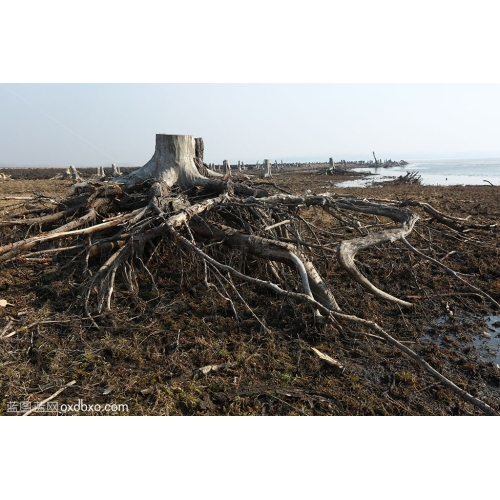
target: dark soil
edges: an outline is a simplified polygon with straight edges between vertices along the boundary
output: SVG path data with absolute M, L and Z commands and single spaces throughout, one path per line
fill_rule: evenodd
M 6 167 L 0 168 L 0 172 L 6 175 L 10 175 L 12 179 L 19 180 L 44 180 L 51 179 L 57 175 L 62 173 L 67 169 L 59 167 L 50 167 L 28 168 L 19 167 L 11 168 Z M 78 167 L 78 172 L 85 177 L 89 177 L 95 174 L 97 169 L 94 167 Z M 136 169 L 138 167 L 121 167 L 120 169 L 124 174 Z M 111 167 L 104 168 L 104 170 L 107 175 L 111 175 Z
M 203 264 L 187 251 L 166 240 L 150 251 L 146 264 L 151 275 L 137 267 L 138 289 L 134 295 L 118 283 L 113 310 L 89 320 L 78 306 L 81 269 L 77 255 L 62 254 L 49 260 L 18 260 L 0 267 L 0 297 L 13 305 L 0 308 L 0 414 L 14 415 L 13 402 L 35 404 L 54 394 L 65 383 L 77 381 L 54 399 L 60 405 L 78 403 L 127 405 L 112 412 L 74 410 L 66 414 L 191 415 L 480 415 L 479 409 L 465 403 L 406 356 L 377 337 L 346 328 L 315 324 L 309 308 L 251 286 L 233 281 L 239 295 L 230 287 L 205 287 Z M 352 281 L 338 264 L 334 253 L 323 252 L 321 270 L 344 312 L 377 322 L 463 389 L 500 411 L 500 371 L 496 363 L 481 361 L 473 341 L 487 329 L 484 318 L 493 312 L 488 302 L 448 274 L 408 252 L 401 243 L 365 251 L 358 258 L 359 268 L 374 284 L 396 296 L 414 302 L 409 310 L 376 299 Z M 293 193 L 332 191 L 364 198 L 425 201 L 444 213 L 473 220 L 477 225 L 500 222 L 500 188 L 491 186 L 441 187 L 387 184 L 369 188 L 335 188 L 335 183 L 346 180 L 346 176 L 317 176 L 312 169 L 277 175 L 271 181 Z M 417 224 L 409 240 L 500 301 L 499 227 L 458 235 L 419 211 L 424 226 Z M 60 169 L 0 169 L 17 180 L 0 182 L 0 197 L 34 192 L 60 196 L 69 190 L 68 181 L 50 180 Z M 322 213 L 311 208 L 305 215 L 310 224 L 329 231 Z M 328 366 L 316 356 L 311 346 L 341 362 L 343 369 Z M 249 269 L 264 265 L 255 259 L 240 260 L 236 254 L 234 264 Z M 199 370 L 209 365 L 217 365 L 217 370 Z

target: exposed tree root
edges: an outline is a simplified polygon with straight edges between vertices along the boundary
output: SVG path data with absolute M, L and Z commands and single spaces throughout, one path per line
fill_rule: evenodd
M 144 268 L 153 280 L 153 274 L 145 266 L 143 258 L 149 247 L 155 248 L 165 239 L 188 249 L 205 264 L 205 280 L 208 285 L 206 267 L 219 270 L 215 275 L 220 287 L 228 275 L 280 296 L 312 307 L 317 322 L 352 323 L 365 328 L 414 360 L 430 374 L 464 400 L 488 414 L 496 414 L 495 410 L 459 387 L 375 322 L 341 312 L 330 271 L 335 266 L 336 272 L 346 271 L 342 279 L 350 278 L 377 298 L 399 306 L 410 307 L 411 303 L 377 287 L 358 269 L 355 259 L 363 251 L 378 252 L 389 261 L 387 250 L 395 242 L 400 241 L 419 257 L 429 260 L 488 300 L 496 307 L 500 306 L 491 295 L 465 280 L 449 267 L 418 250 L 407 240 L 421 216 L 405 207 L 413 207 L 431 215 L 438 222 L 456 231 L 494 227 L 469 223 L 469 218 L 461 219 L 444 214 L 426 203 L 407 200 L 402 203 L 389 200 L 373 201 L 327 193 L 310 196 L 297 196 L 281 192 L 270 194 L 250 182 L 234 183 L 229 176 L 208 178 L 199 172 L 205 168 L 200 160 L 193 166 L 181 155 L 177 155 L 173 166 L 165 165 L 168 149 L 161 149 L 160 144 L 151 161 L 138 171 L 111 181 L 87 181 L 80 184 L 79 190 L 62 202 L 53 203 L 49 215 L 41 210 L 49 198 L 40 196 L 31 199 L 31 208 L 21 209 L 0 222 L 7 235 L 1 239 L 0 261 L 4 266 L 22 258 L 54 258 L 63 253 L 72 256 L 84 279 L 80 282 L 82 306 L 89 317 L 112 309 L 117 289 L 138 293 L 135 266 Z M 270 271 L 258 271 L 247 262 L 248 255 L 271 265 Z M 230 287 L 240 301 L 265 328 L 237 288 L 230 282 Z M 36 236 L 28 236 L 33 227 L 42 229 Z M 181 146 L 189 153 L 190 141 Z M 311 221 L 312 213 L 322 224 Z M 394 288 L 388 280 L 387 288 Z
M 337 320 L 346 320 L 366 327 L 372 330 L 378 334 L 392 345 L 413 359 L 434 377 L 448 387 L 465 401 L 469 402 L 489 415 L 497 415 L 497 412 L 484 402 L 474 397 L 459 387 L 431 366 L 413 351 L 390 335 L 377 324 L 371 321 L 365 320 L 356 316 L 348 315 L 329 309 L 315 300 L 307 293 L 303 294 L 290 292 L 284 290 L 274 283 L 264 281 L 244 275 L 229 266 L 221 264 L 210 257 L 185 238 L 179 235 L 172 227 L 169 231 L 173 237 L 183 244 L 191 248 L 195 253 L 215 266 L 225 271 L 229 272 L 238 278 L 267 288 L 280 295 L 293 298 L 299 301 L 308 302 L 326 314 L 330 315 Z

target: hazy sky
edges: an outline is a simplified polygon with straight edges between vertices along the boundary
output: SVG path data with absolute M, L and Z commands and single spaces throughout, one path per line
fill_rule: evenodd
M 136 84 L 10 84 L 0 84 L 0 165 L 108 165 L 112 163 L 139 165 L 145 164 L 154 153 L 155 133 L 186 134 L 205 138 L 205 161 L 219 163 L 223 160 L 253 162 L 265 159 L 297 159 L 326 160 L 331 156 L 337 159 L 370 159 L 373 149 L 379 158 L 403 159 L 445 157 L 500 156 L 500 84 Z

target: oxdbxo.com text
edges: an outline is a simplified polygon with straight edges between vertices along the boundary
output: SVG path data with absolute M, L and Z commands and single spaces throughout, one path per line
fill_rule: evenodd
M 64 403 L 60 404 L 58 409 L 60 414 L 61 413 L 86 412 L 91 413 L 97 412 L 98 413 L 103 412 L 107 413 L 111 412 L 116 413 L 116 412 L 120 413 L 129 411 L 127 404 L 116 404 L 112 403 L 100 404 L 90 404 L 86 403 L 81 399 L 79 399 L 78 402 L 73 404 L 69 403 Z

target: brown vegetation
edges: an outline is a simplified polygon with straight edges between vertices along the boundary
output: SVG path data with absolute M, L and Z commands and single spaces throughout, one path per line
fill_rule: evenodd
M 96 279 L 111 255 L 122 247 L 113 221 L 132 227 L 123 216 L 143 206 L 142 191 L 123 196 L 116 186 L 95 186 L 93 202 L 101 196 L 103 209 L 96 209 L 95 222 L 103 225 L 101 240 L 109 238 L 110 246 L 93 251 L 92 234 L 77 234 L 54 245 L 47 240 L 0 263 L 0 297 L 12 305 L 0 308 L 0 412 L 7 414 L 8 401 L 41 401 L 72 380 L 77 382 L 59 395 L 57 401 L 128 404 L 128 414 L 141 415 L 447 415 L 482 414 L 481 409 L 463 400 L 369 325 L 374 322 L 466 392 L 499 411 L 500 373 L 495 363 L 480 361 L 473 339 L 487 330 L 484 319 L 500 299 L 499 241 L 500 189 L 491 186 L 433 187 L 406 184 L 337 190 L 334 183 L 347 176 L 318 176 L 305 169 L 273 174 L 272 182 L 260 181 L 257 187 L 275 195 L 289 192 L 309 200 L 289 207 L 277 204 L 275 224 L 284 224 L 264 232 L 264 224 L 253 224 L 252 231 L 298 245 L 309 257 L 334 295 L 343 314 L 366 321 L 357 323 L 335 315 L 321 322 L 305 299 L 296 270 L 282 261 L 270 262 L 223 242 L 239 235 L 228 230 L 221 237 L 204 235 L 201 227 L 183 225 L 177 237 L 166 231 L 149 240 L 117 270 L 112 295 Z M 1 199 L 2 234 L 0 244 L 4 249 L 16 242 L 45 234 L 84 215 L 79 207 L 89 208 L 89 195 L 69 194 L 70 182 L 57 180 L 27 181 L 13 179 L 0 185 L 0 198 L 30 196 L 29 200 Z M 358 199 L 400 208 L 409 207 L 420 219 L 406 239 L 410 247 L 460 273 L 456 276 L 415 252 L 402 240 L 368 247 L 357 256 L 356 267 L 374 286 L 412 306 L 381 300 L 352 279 L 336 257 L 340 241 L 364 237 L 391 226 L 388 217 L 329 208 L 311 200 L 328 190 L 334 199 Z M 202 219 L 215 227 L 239 229 L 256 205 L 249 208 L 235 203 L 214 209 Z M 279 282 L 287 295 L 239 278 L 196 254 L 196 248 L 222 265 L 265 282 Z M 199 191 L 184 193 L 193 205 L 204 199 Z M 56 222 L 49 217 L 65 212 Z M 42 224 L 33 218 L 47 217 Z

